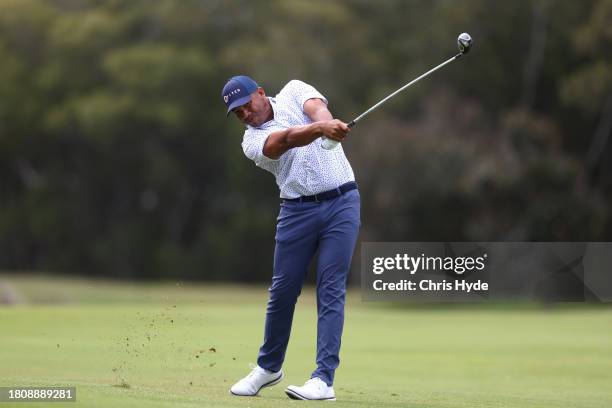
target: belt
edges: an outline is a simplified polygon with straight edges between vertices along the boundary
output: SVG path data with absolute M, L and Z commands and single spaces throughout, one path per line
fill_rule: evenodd
M 314 195 L 308 196 L 303 196 L 296 198 L 291 199 L 283 198 L 283 201 L 288 202 L 318 202 L 332 199 L 340 196 L 350 191 L 358 188 L 357 183 L 353 181 L 340 185 L 338 188 L 323 192 Z

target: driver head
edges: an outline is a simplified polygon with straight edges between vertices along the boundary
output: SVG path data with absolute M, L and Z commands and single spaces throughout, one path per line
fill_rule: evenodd
M 471 48 L 473 42 L 471 36 L 467 33 L 463 33 L 458 36 L 457 41 L 458 46 L 460 54 L 467 54 Z

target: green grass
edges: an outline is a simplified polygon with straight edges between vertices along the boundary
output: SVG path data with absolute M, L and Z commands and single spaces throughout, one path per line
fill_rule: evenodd
M 0 386 L 35 385 L 47 386 L 70 385 L 77 386 L 77 403 L 51 404 L 55 407 L 283 407 L 305 403 L 289 400 L 282 391 L 287 384 L 302 384 L 314 368 L 316 315 L 312 289 L 307 288 L 298 305 L 285 366 L 286 378 L 280 385 L 264 390 L 258 398 L 240 398 L 227 395 L 230 385 L 249 371 L 248 364 L 255 361 L 262 334 L 266 295 L 265 287 L 240 287 L 182 284 L 136 285 L 9 276 L 3 278 L 23 300 L 19 305 L 0 307 Z M 340 364 L 336 377 L 337 407 L 560 407 L 612 407 L 612 309 L 605 307 L 566 307 L 562 308 L 518 307 L 388 307 L 360 301 L 358 292 L 350 294 Z M 19 403 L 14 407 L 41 406 L 45 404 Z M 327 402 L 305 404 L 319 406 Z M 12 405 L 0 402 L 0 408 Z

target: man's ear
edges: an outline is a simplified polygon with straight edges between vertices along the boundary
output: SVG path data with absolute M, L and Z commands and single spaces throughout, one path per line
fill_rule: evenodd
M 265 94 L 265 90 L 261 87 L 260 86 L 257 90 L 257 93 L 262 96 L 263 96 L 267 95 Z

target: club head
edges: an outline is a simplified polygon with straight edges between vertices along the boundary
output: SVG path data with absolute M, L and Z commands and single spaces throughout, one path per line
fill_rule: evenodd
M 473 42 L 471 36 L 467 33 L 462 33 L 458 36 L 457 41 L 458 46 L 460 54 L 466 54 L 470 51 Z

